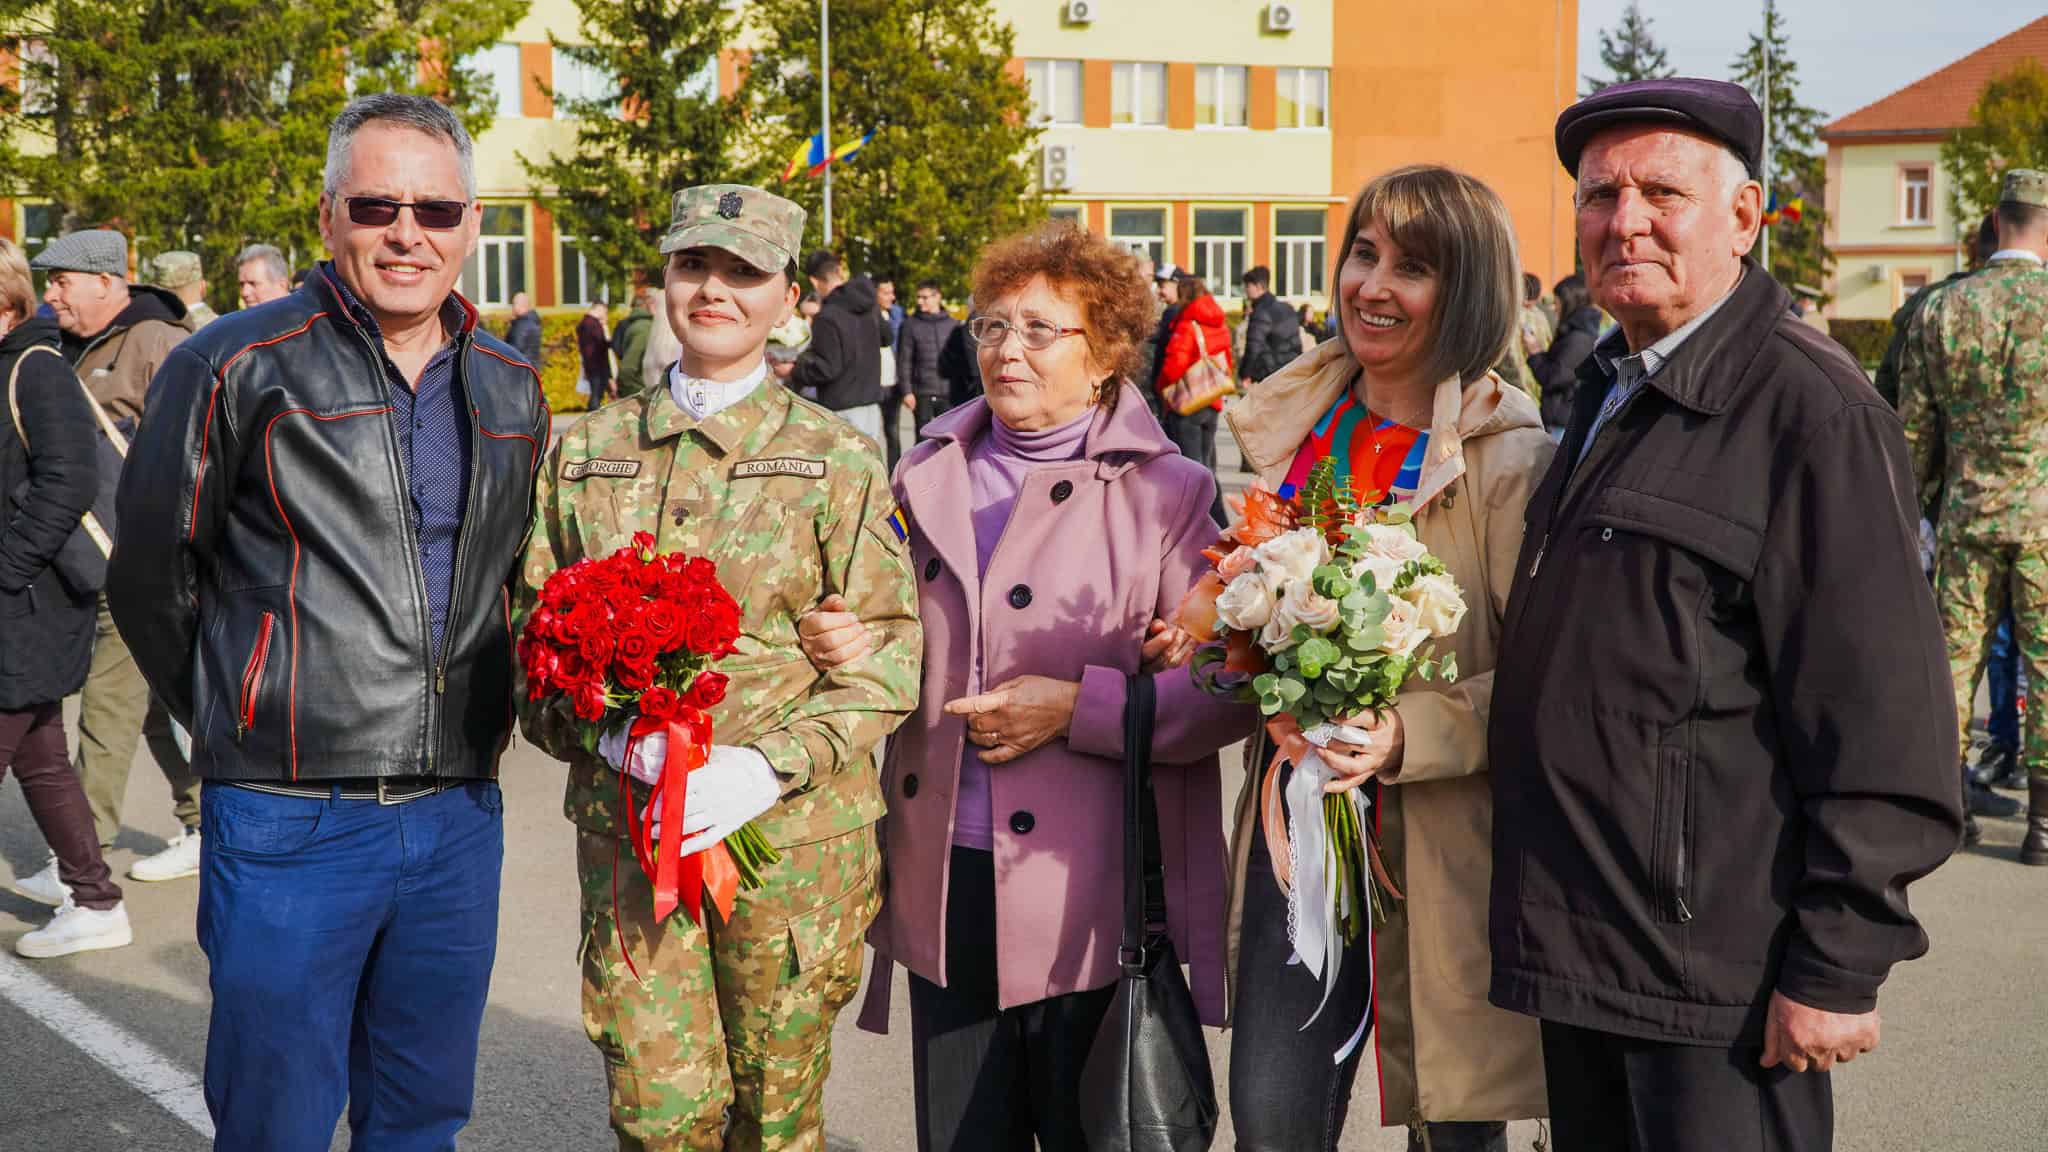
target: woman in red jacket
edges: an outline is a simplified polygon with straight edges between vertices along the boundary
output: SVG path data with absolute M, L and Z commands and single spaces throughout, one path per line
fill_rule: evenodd
M 1183 378 L 1198 363 L 1204 350 L 1228 373 L 1232 372 L 1230 331 L 1222 309 L 1201 278 L 1182 271 L 1173 279 L 1177 313 L 1158 360 L 1159 368 L 1155 384 L 1162 397 L 1161 420 L 1163 428 L 1182 454 L 1200 463 L 1213 474 L 1216 467 L 1216 438 L 1218 414 L 1224 406 L 1220 400 L 1210 407 L 1182 417 L 1162 401 L 1168 389 Z M 1220 491 L 1211 515 L 1221 525 L 1229 522 L 1221 503 Z M 1195 337 L 1199 328 L 1202 343 Z

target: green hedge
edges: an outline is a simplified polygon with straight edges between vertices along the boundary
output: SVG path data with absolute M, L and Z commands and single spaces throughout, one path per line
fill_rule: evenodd
M 1830 322 L 1829 333 L 1834 339 L 1846 347 L 1859 363 L 1867 368 L 1875 368 L 1881 361 L 1892 337 L 1892 325 L 1888 318 L 1876 319 L 1835 319 Z
M 550 410 L 557 415 L 580 412 L 586 409 L 586 400 L 574 389 L 580 374 L 580 360 L 575 333 L 583 310 L 542 311 L 541 383 Z M 481 323 L 502 340 L 512 317 L 509 310 L 483 313 Z M 625 309 L 614 309 L 607 321 L 608 331 L 625 315 Z

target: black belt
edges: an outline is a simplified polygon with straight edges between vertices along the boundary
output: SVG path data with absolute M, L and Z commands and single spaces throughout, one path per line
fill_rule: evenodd
M 233 786 L 266 793 L 320 799 L 373 800 L 382 805 L 396 805 L 434 795 L 475 781 L 423 776 L 394 776 L 386 777 L 341 779 L 328 782 L 293 782 L 287 783 L 236 781 L 220 781 Z

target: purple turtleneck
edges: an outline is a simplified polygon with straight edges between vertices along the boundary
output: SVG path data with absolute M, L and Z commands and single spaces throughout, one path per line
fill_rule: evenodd
M 979 576 L 985 576 L 1026 477 L 1037 467 L 1074 461 L 1083 457 L 1087 438 L 1100 409 L 1093 405 L 1069 423 L 1034 432 L 1015 430 L 992 416 L 986 433 L 975 441 L 967 457 Z M 970 743 L 963 753 L 957 793 L 953 841 L 960 846 L 983 850 L 993 850 L 992 808 L 987 766 L 980 760 L 980 749 Z M 978 654 L 967 690 L 970 696 L 985 691 Z

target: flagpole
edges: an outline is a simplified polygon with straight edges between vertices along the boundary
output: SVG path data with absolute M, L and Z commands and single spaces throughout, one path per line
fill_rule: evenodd
M 1773 194 L 1772 170 L 1773 148 L 1771 128 L 1772 85 L 1771 48 L 1772 16 L 1775 0 L 1765 0 L 1765 34 L 1763 38 L 1763 153 L 1761 161 L 1765 206 L 1767 210 Z M 1770 256 L 1771 226 L 1767 221 L 1762 228 L 1761 243 L 1761 263 L 1767 275 L 1771 268 Z
M 823 247 L 830 248 L 833 243 L 833 226 L 832 203 L 833 179 L 831 122 L 829 0 L 820 0 L 821 20 L 821 52 L 822 154 L 826 162 L 824 177 L 822 223 Z

